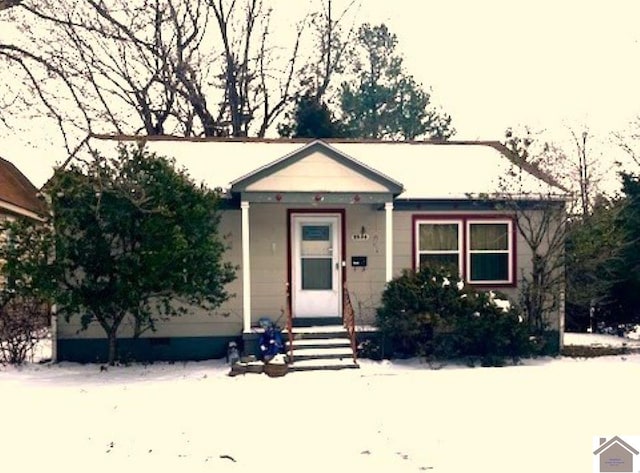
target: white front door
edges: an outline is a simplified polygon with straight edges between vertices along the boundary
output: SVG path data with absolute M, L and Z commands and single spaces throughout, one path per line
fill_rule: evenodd
M 292 248 L 292 301 L 294 317 L 341 317 L 341 266 L 342 262 L 340 232 L 341 219 L 339 214 L 317 214 L 313 215 L 293 214 L 291 224 L 292 236 L 291 240 Z

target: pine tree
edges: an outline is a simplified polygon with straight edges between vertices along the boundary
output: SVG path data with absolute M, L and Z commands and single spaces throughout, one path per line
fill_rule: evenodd
M 612 264 L 614 275 L 611 290 L 611 297 L 614 305 L 613 310 L 617 309 L 616 318 L 618 322 L 631 322 L 636 323 L 640 322 L 640 177 L 635 175 L 623 174 L 622 178 L 623 184 L 622 191 L 627 196 L 616 222 L 616 226 L 622 239 L 622 244 L 614 258 Z
M 421 137 L 436 139 L 447 139 L 456 132 L 451 125 L 451 116 L 436 111 L 431 105 L 431 95 L 405 70 L 402 56 L 396 51 L 397 37 L 384 24 L 373 26 L 365 23 L 360 27 L 351 62 L 353 66 L 350 72 L 355 76 L 355 80 L 343 82 L 341 90 L 341 108 L 344 122 L 351 136 L 362 138 L 389 139 L 413 139 Z

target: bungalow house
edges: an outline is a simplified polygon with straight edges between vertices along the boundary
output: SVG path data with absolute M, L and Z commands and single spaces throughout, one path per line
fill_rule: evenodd
M 564 190 L 534 168 L 518 161 L 499 142 L 389 142 L 321 140 L 245 140 L 221 139 L 205 140 L 158 137 L 143 140 L 150 151 L 173 158 L 197 181 L 225 190 L 220 232 L 228 240 L 227 260 L 238 266 L 238 278 L 228 288 L 235 296 L 213 313 L 199 311 L 161 323 L 156 331 L 138 340 L 131 339 L 130 327 L 123 327 L 120 347 L 138 357 L 161 359 L 202 359 L 224 356 L 229 340 L 243 339 L 249 351 L 259 336 L 258 320 L 268 316 L 293 337 L 312 338 L 298 345 L 298 361 L 324 347 L 327 358 L 350 358 L 344 363 L 351 364 L 352 332 L 370 328 L 385 284 L 405 268 L 416 268 L 428 262 L 455 264 L 467 284 L 501 291 L 516 298 L 521 273 L 531 270 L 531 252 L 516 229 L 515 215 L 504 207 L 505 196 L 523 203 L 543 200 L 563 205 Z M 56 338 L 59 360 L 103 360 L 106 350 L 104 335 L 97 326 L 81 332 L 78 320 L 58 322 Z M 117 141 L 140 141 L 139 137 L 94 137 L 94 145 L 113 152 Z M 561 337 L 564 316 L 561 309 L 547 322 Z M 515 168 L 517 187 L 507 193 L 504 181 Z

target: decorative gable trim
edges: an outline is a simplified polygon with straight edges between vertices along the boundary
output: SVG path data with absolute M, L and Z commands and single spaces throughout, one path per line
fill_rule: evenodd
M 321 140 L 314 140 L 303 147 L 294 151 L 283 157 L 231 182 L 231 193 L 239 193 L 247 191 L 251 185 L 288 167 L 300 161 L 316 152 L 320 152 L 344 166 L 369 179 L 387 189 L 387 192 L 393 194 L 394 196 L 399 194 L 404 190 L 402 184 L 368 166 L 345 154 Z

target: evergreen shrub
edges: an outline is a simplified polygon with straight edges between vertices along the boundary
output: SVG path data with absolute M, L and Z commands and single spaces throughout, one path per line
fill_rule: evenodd
M 508 357 L 515 363 L 521 358 L 532 354 L 528 326 L 517 309 L 512 304 L 506 309 L 497 305 L 495 294 L 464 287 L 458 276 L 453 271 L 423 267 L 418 271 L 406 270 L 398 277 L 389 282 L 382 296 L 381 306 L 377 309 L 377 324 L 383 343 L 384 355 L 394 357 L 424 356 L 431 362 L 462 358 L 473 366 L 478 362 L 484 366 L 502 366 Z

